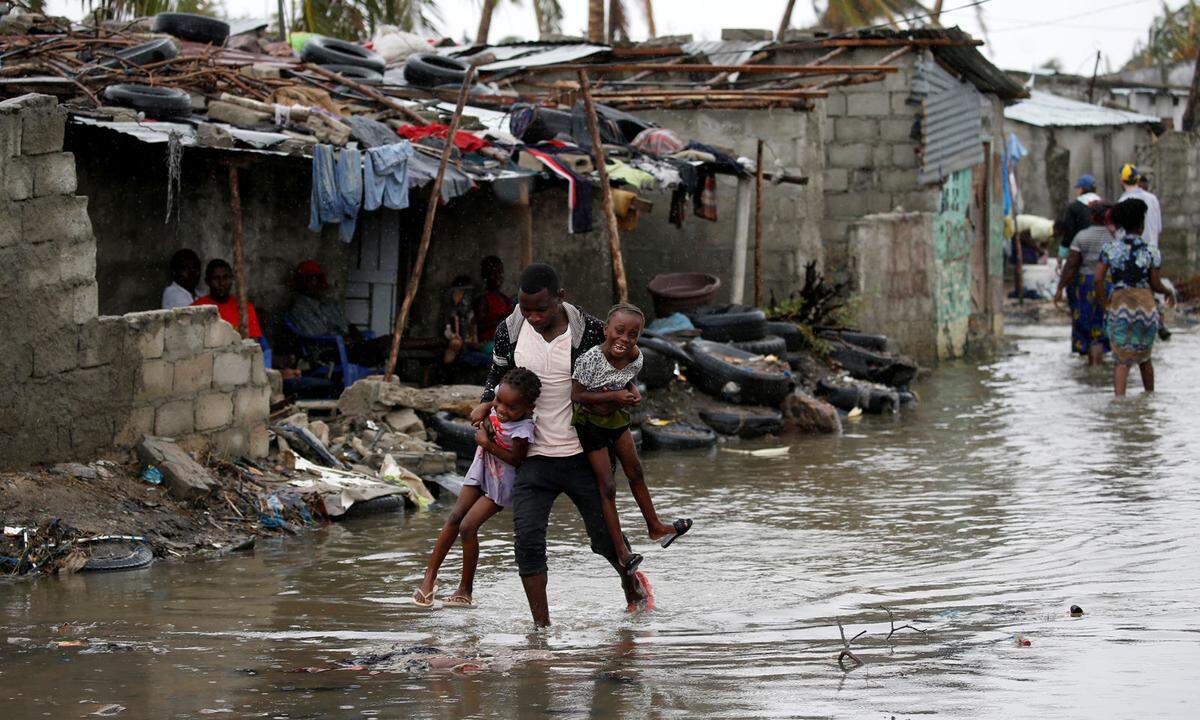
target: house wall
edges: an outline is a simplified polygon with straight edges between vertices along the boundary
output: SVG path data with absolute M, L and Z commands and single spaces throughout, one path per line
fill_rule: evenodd
M 1146 163 L 1152 138 L 1146 127 L 1137 125 L 1078 128 L 1068 127 L 1044 128 L 1008 120 L 1005 129 L 1014 133 L 1030 153 L 1017 164 L 1017 178 L 1024 203 L 1023 212 L 1050 218 L 1060 217 L 1064 205 L 1075 195 L 1073 188 L 1075 181 L 1084 174 L 1091 174 L 1097 179 L 1097 192 L 1107 199 L 1116 199 L 1121 193 L 1119 178 L 1120 168 L 1127 162 Z
M 1168 132 L 1159 138 L 1149 154 L 1149 165 L 1153 170 L 1154 185 L 1152 189 L 1158 197 L 1162 208 L 1164 230 L 1159 240 L 1163 258 L 1163 274 L 1178 281 L 1189 278 L 1200 272 L 1200 133 Z
M 195 308 L 111 317 L 98 316 L 95 239 L 87 212 L 88 198 L 76 194 L 75 158 L 62 151 L 65 115 L 50 96 L 29 95 L 0 103 L 0 205 L 0 293 L 8 310 L 0 319 L 0 374 L 0 467 L 17 467 L 38 462 L 93 459 L 97 453 L 132 447 L 147 433 L 174 436 L 193 448 L 206 447 L 231 454 L 266 455 L 269 390 L 258 344 L 242 341 L 232 327 L 217 318 L 214 308 Z

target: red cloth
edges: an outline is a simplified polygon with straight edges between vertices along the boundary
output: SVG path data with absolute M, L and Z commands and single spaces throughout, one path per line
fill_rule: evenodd
M 499 324 L 512 313 L 515 306 L 511 298 L 497 291 L 488 291 L 480 299 L 479 306 L 476 312 L 477 324 L 477 334 L 479 342 L 484 343 L 494 340 L 496 330 Z
M 232 294 L 224 303 L 219 303 L 208 294 L 197 299 L 192 305 L 196 306 L 205 305 L 213 305 L 217 306 L 220 317 L 237 329 L 239 325 L 239 314 L 237 296 Z M 247 320 L 248 338 L 258 339 L 263 336 L 253 304 L 247 300 Z
M 400 126 L 396 131 L 398 135 L 411 141 L 416 141 L 428 137 L 445 139 L 449 132 L 449 127 L 444 124 L 432 123 L 426 126 L 406 125 Z M 488 143 L 469 132 L 458 130 L 455 134 L 455 146 L 464 153 L 471 153 L 487 147 Z

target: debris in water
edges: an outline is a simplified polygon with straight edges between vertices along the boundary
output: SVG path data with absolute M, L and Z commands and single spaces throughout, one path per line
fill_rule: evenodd
M 729 448 L 722 448 L 722 451 L 734 454 L 761 457 L 783 457 L 790 453 L 791 447 L 788 446 L 773 448 L 766 448 L 754 450 L 745 450 Z
M 110 716 L 114 716 L 126 710 L 126 708 L 118 704 L 111 704 L 89 714 L 93 716 L 100 716 L 105 717 Z
M 1071 605 L 1069 612 L 1072 617 L 1081 617 L 1084 613 L 1083 609 L 1077 605 Z
M 883 610 L 888 614 L 891 627 L 891 629 L 887 637 L 889 640 L 898 630 L 909 629 L 927 635 L 927 631 L 907 624 L 899 627 L 895 627 L 895 621 L 893 613 L 886 607 L 882 606 L 878 608 Z
M 1019 633 L 1016 636 L 1016 644 L 1020 647 L 1028 647 L 1032 644 L 1030 640 L 1025 638 Z

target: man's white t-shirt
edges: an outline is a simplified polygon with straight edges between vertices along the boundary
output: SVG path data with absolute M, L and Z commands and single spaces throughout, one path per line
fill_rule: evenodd
M 1151 248 L 1159 249 L 1159 238 L 1162 228 L 1162 220 L 1161 207 L 1156 195 L 1136 186 L 1122 193 L 1118 201 L 1123 201 L 1127 199 L 1139 199 L 1146 203 L 1147 209 L 1142 237 Z
M 534 439 L 528 454 L 532 456 L 567 457 L 581 453 L 582 449 L 572 422 L 572 401 L 571 332 L 567 327 L 562 334 L 548 342 L 526 321 L 520 329 L 514 354 L 516 366 L 525 368 L 536 374 L 541 381 L 541 392 L 535 406 L 535 426 Z
M 196 297 L 190 292 L 177 283 L 173 282 L 164 289 L 162 296 L 162 304 L 161 309 L 167 310 L 176 308 L 189 306 L 195 301 Z

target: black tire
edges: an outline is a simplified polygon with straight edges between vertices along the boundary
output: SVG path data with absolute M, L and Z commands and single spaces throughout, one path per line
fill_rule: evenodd
M 845 383 L 833 382 L 827 379 L 823 379 L 817 383 L 816 394 L 837 408 L 848 412 L 857 407 L 868 413 L 881 414 L 898 412 L 901 399 L 895 390 L 866 383 L 851 382 Z
M 698 308 L 688 315 L 694 326 L 701 331 L 701 338 L 717 342 L 742 342 L 762 339 L 766 334 L 766 316 L 762 310 L 742 305 L 709 305 Z
M 641 382 L 645 383 L 646 387 L 656 389 L 668 386 L 674 377 L 675 361 L 648 347 L 639 347 L 643 360 L 643 365 L 638 377 Z
M 363 501 L 354 502 L 341 517 L 348 518 L 361 517 L 378 514 L 402 511 L 405 505 L 403 494 L 397 493 L 378 497 Z
M 405 80 L 411 85 L 430 88 L 435 88 L 442 85 L 454 84 L 456 88 L 460 87 L 468 69 L 468 64 L 456 58 L 434 53 L 414 53 L 406 59 L 403 72 Z
M 572 135 L 572 113 L 553 109 L 525 104 L 515 104 L 510 114 L 509 128 L 511 133 L 526 144 L 530 144 L 553 139 L 560 134 Z
M 891 386 L 906 386 L 914 380 L 918 371 L 916 363 L 905 357 L 875 352 L 847 342 L 833 341 L 831 356 L 835 359 L 855 378 Z
M 164 12 L 154 16 L 151 28 L 153 32 L 165 33 L 186 40 L 217 45 L 223 45 L 231 32 L 229 24 L 215 18 L 186 13 Z
M 474 457 L 476 447 L 475 436 L 476 430 L 467 419 L 457 417 L 445 411 L 439 411 L 430 420 L 427 426 L 436 432 L 435 442 L 444 450 L 454 452 L 459 459 L 470 459 Z
M 780 337 L 772 335 L 768 335 L 758 340 L 735 342 L 731 343 L 733 346 L 751 353 L 762 356 L 773 355 L 780 358 L 784 358 L 787 351 L 787 346 L 785 340 Z
M 760 357 L 732 346 L 703 340 L 691 341 L 688 347 L 693 359 L 689 372 L 689 380 L 714 397 L 735 403 L 778 407 L 795 385 L 790 370 L 764 371 L 730 361 L 762 360 Z M 729 390 L 729 383 L 736 385 L 736 390 Z
M 329 37 L 317 36 L 306 41 L 301 50 L 302 60 L 320 65 L 347 65 L 367 68 L 382 73 L 387 65 L 385 59 L 378 54 L 357 44 Z
M 657 426 L 651 423 L 644 424 L 641 429 L 646 449 L 694 449 L 712 447 L 716 442 L 716 435 L 710 428 L 681 422 L 673 422 L 664 426 Z
M 81 569 L 85 571 L 107 571 L 126 570 L 142 568 L 150 565 L 153 560 L 153 553 L 149 545 L 143 542 L 126 542 L 99 543 L 90 547 L 90 557 Z
M 118 84 L 107 86 L 103 92 L 104 98 L 116 104 L 142 111 L 149 117 L 159 119 L 179 118 L 191 116 L 192 111 L 191 98 L 187 92 L 177 88 L 151 86 L 136 84 Z
M 781 321 L 768 321 L 766 324 L 766 332 L 770 335 L 778 336 L 783 339 L 786 345 L 786 351 L 793 352 L 803 350 L 805 345 L 804 337 L 796 324 L 791 322 Z
M 692 359 L 685 348 L 669 340 L 650 334 L 643 334 L 639 339 L 638 343 L 639 347 L 651 349 L 676 361 L 685 365 L 689 364 Z
M 817 332 L 821 338 L 836 341 L 841 341 L 855 345 L 865 349 L 877 352 L 888 352 L 888 339 L 886 335 L 843 330 L 823 329 Z
M 379 72 L 366 67 L 354 65 L 342 65 L 328 64 L 321 66 L 325 69 L 337 73 L 350 80 L 366 84 L 379 84 L 383 82 L 384 78 L 383 74 Z
M 769 434 L 777 434 L 782 430 L 783 420 L 781 412 L 768 408 L 703 408 L 699 413 L 702 420 L 715 431 L 724 435 L 734 435 L 744 438 L 754 438 Z
M 178 55 L 178 48 L 172 40 L 165 38 L 161 38 L 120 50 L 114 54 L 122 60 L 108 58 L 96 63 L 97 66 L 119 68 L 128 64 L 141 65 L 172 59 Z

